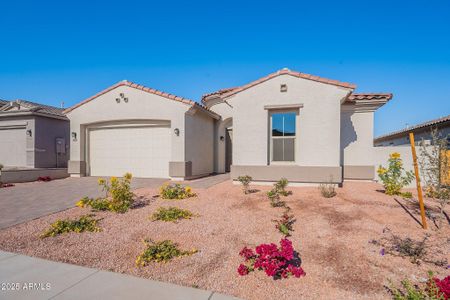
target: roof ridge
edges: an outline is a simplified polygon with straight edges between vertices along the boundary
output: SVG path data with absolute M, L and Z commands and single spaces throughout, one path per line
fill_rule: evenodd
M 86 99 L 64 110 L 63 113 L 66 114 L 71 111 L 96 98 L 118 87 L 122 86 L 126 86 L 134 88 L 140 90 L 172 100 L 176 101 L 193 106 L 197 106 L 213 114 L 218 115 L 203 105 L 190 99 L 179 96 L 142 85 L 128 80 L 122 80 Z
M 222 94 L 224 98 L 226 98 L 237 93 L 278 76 L 281 75 L 290 75 L 296 77 L 305 79 L 338 86 L 354 90 L 356 87 L 356 85 L 351 83 L 338 81 L 339 80 L 334 80 L 305 73 L 294 71 L 287 68 L 283 68 L 251 82 L 244 85 L 238 87 L 228 92 Z M 206 97 L 216 94 L 220 93 L 221 90 L 208 94 L 207 94 L 202 97 L 202 101 L 205 102 L 207 101 Z

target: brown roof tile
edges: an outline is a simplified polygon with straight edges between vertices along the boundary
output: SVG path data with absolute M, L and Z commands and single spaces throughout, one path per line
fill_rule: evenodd
M 379 136 L 374 139 L 374 142 L 381 142 L 381 141 L 389 139 L 398 135 L 400 135 L 419 129 L 423 129 L 428 127 L 432 127 L 446 122 L 450 122 L 450 115 L 443 117 L 436 119 L 435 119 L 419 124 L 400 130 L 396 131 L 383 135 Z
M 384 99 L 388 101 L 388 100 L 392 99 L 393 95 L 392 93 L 361 93 L 355 94 L 357 93 L 353 93 L 348 97 L 347 102 L 353 102 L 359 100 L 365 100 L 380 99 Z

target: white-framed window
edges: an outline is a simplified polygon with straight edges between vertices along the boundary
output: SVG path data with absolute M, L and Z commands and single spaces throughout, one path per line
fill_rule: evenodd
M 296 123 L 297 111 L 283 111 L 277 112 L 275 111 L 271 113 L 270 118 L 271 122 L 270 123 L 271 127 L 270 134 L 270 156 L 272 162 L 295 162 L 296 127 Z

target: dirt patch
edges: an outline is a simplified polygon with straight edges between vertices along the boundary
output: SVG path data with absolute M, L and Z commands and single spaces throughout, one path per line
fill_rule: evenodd
M 68 234 L 46 239 L 39 239 L 39 234 L 57 219 L 74 218 L 89 213 L 88 209 L 74 208 L 0 231 L 0 249 L 65 262 L 128 274 L 188 286 L 195 286 L 248 299 L 390 299 L 384 288 L 388 278 L 396 281 L 408 277 L 417 280 L 426 276 L 427 270 L 432 270 L 441 277 L 449 272 L 444 268 L 424 263 L 420 265 L 411 263 L 407 258 L 380 254 L 380 247 L 369 242 L 382 237 L 387 226 L 398 235 L 414 238 L 420 238 L 424 233 L 414 218 L 420 218 L 413 202 L 394 198 L 379 192 L 380 186 L 372 183 L 348 183 L 342 188 L 337 189 L 338 196 L 328 199 L 321 196 L 317 188 L 309 187 L 288 188 L 294 193 L 284 199 L 297 220 L 290 238 L 302 261 L 302 266 L 308 275 L 299 279 L 293 278 L 275 281 L 261 272 L 256 272 L 244 277 L 238 277 L 237 268 L 241 260 L 238 253 L 245 246 L 253 247 L 262 243 L 278 243 L 281 238 L 272 220 L 280 217 L 284 208 L 272 208 L 265 194 L 271 187 L 257 186 L 258 192 L 244 195 L 240 187 L 227 181 L 205 190 L 195 190 L 197 197 L 184 200 L 165 200 L 158 198 L 156 189 L 141 189 L 136 192 L 139 198 L 139 206 L 122 215 L 107 212 L 95 213 L 103 230 L 97 233 Z M 142 240 L 147 238 L 157 241 L 168 239 L 178 243 L 182 249 L 199 249 L 198 253 L 191 256 L 179 258 L 165 264 L 155 263 L 143 268 L 135 267 L 135 260 L 144 248 Z M 151 222 L 148 217 L 160 206 L 174 206 L 189 210 L 200 216 L 177 223 Z M 429 230 L 430 239 L 436 245 L 442 245 L 440 254 L 449 259 L 449 224 L 439 231 Z M 434 203 L 426 202 L 432 207 Z

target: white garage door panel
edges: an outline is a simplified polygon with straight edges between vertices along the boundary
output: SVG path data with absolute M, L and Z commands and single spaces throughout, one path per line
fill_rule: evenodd
M 5 166 L 9 166 L 22 167 L 26 166 L 26 137 L 25 128 L 21 128 L 19 129 L 0 129 L 0 163 Z
M 131 172 L 134 177 L 165 178 L 169 178 L 169 163 L 171 150 L 170 141 L 170 129 L 167 127 L 140 127 L 138 128 L 124 128 L 102 129 L 91 130 L 89 147 L 91 176 L 121 176 L 127 172 Z

